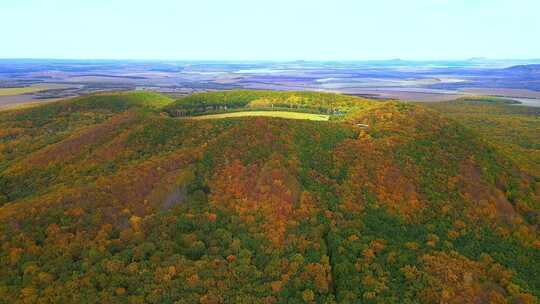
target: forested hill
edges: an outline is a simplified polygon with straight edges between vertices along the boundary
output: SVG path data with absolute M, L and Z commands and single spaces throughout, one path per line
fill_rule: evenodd
M 27 109 L 0 112 L 0 303 L 536 303 L 540 295 L 540 243 L 537 232 L 540 221 L 540 181 L 529 175 L 473 131 L 422 106 L 317 93 L 250 91 L 233 91 L 202 94 L 175 100 L 160 95 L 143 92 L 93 95 Z M 207 120 L 188 119 L 201 113 L 234 111 L 240 108 L 324 113 L 331 116 L 330 121 L 293 120 L 267 117 L 249 117 Z

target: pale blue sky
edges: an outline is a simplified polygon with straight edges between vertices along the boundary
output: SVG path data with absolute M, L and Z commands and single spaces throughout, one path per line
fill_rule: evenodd
M 472 57 L 507 58 L 540 58 L 540 0 L 269 0 L 84 0 L 0 0 L 0 58 L 65 58 L 251 60 L 354 60 L 399 58 L 408 59 L 462 59 Z

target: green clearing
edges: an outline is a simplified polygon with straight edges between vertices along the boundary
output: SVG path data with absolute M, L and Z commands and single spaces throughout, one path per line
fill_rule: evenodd
M 259 116 L 266 117 L 273 117 L 291 119 L 305 120 L 320 121 L 328 121 L 330 117 L 329 115 L 325 115 L 308 113 L 290 112 L 282 111 L 244 111 L 238 112 L 206 115 L 189 117 L 187 119 L 201 120 L 230 118 L 247 117 Z

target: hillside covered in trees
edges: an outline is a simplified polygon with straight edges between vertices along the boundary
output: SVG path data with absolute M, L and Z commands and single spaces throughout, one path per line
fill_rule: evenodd
M 540 107 L 517 106 L 515 101 L 501 98 L 485 97 L 479 97 L 473 98 L 469 97 L 454 101 L 424 104 L 461 123 L 486 139 L 503 154 L 513 161 L 530 174 L 540 177 Z
M 259 91 L 234 91 L 199 94 L 175 100 L 153 93 L 142 92 L 92 95 L 32 108 L 0 112 L 0 303 L 537 303 L 540 296 L 540 176 L 525 166 L 536 158 L 513 158 L 509 153 L 468 126 L 466 114 L 440 115 L 446 110 L 391 101 L 383 102 L 333 94 Z M 185 119 L 202 113 L 232 111 L 239 108 L 324 113 L 332 116 L 329 121 L 292 120 L 268 117 L 249 117 L 206 120 Z

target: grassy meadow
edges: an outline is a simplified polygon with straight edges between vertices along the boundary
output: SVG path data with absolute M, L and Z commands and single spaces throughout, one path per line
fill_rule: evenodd
M 308 113 L 289 112 L 283 111 L 242 111 L 240 112 L 235 112 L 218 114 L 214 114 L 190 117 L 190 119 L 200 120 L 213 119 L 235 118 L 244 117 L 273 117 L 289 119 L 309 120 L 314 121 L 328 121 L 330 117 L 329 115 L 325 115 Z

